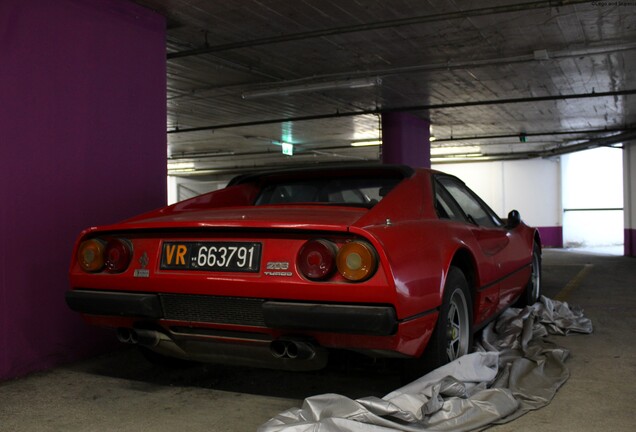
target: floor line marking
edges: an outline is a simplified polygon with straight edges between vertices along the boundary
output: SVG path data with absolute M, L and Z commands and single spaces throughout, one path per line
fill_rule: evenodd
M 563 289 L 556 295 L 554 299 L 558 301 L 565 301 L 573 291 L 579 286 L 582 281 L 594 266 L 593 264 L 585 264 L 583 269 L 581 269 L 575 277 L 569 281 Z

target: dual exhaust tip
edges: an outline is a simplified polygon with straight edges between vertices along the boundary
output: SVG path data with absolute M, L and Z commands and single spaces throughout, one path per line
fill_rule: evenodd
M 152 347 L 158 345 L 160 340 L 160 333 L 156 331 L 150 330 L 137 329 L 127 328 L 117 328 L 117 338 L 120 342 L 130 344 L 138 344 L 144 346 Z
M 311 343 L 306 341 L 298 340 L 279 339 L 270 343 L 270 352 L 272 356 L 278 359 L 303 360 L 313 360 L 317 355 L 317 348 Z M 130 344 L 135 344 L 148 347 L 153 347 L 157 346 L 165 335 L 153 330 L 138 329 L 121 327 L 116 330 L 117 338 L 120 342 Z
M 275 340 L 270 345 L 270 353 L 276 358 L 299 360 L 312 360 L 316 355 L 316 350 L 313 344 L 304 341 L 286 340 Z

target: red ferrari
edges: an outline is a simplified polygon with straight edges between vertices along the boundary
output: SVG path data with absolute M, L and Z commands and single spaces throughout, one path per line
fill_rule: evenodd
M 540 294 L 541 266 L 541 243 L 537 230 L 524 224 L 515 210 L 503 221 L 458 178 L 433 170 L 385 165 L 355 165 L 269 171 L 235 177 L 227 187 L 112 225 L 84 230 L 77 241 L 72 258 L 67 304 L 90 324 L 114 329 L 120 341 L 139 345 L 149 356 L 299 370 L 324 368 L 329 349 L 351 350 L 377 357 L 405 357 L 431 368 L 455 359 L 471 350 L 473 334 L 510 305 L 535 303 Z

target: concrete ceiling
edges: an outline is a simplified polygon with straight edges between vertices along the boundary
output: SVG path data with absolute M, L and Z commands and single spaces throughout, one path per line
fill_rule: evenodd
M 434 157 L 449 161 L 492 159 L 543 157 L 599 145 L 618 145 L 636 137 L 636 5 L 630 2 L 552 1 L 517 2 L 494 0 L 477 2 L 464 0 L 140 0 L 136 2 L 167 16 L 167 119 L 169 170 L 174 174 L 185 175 L 237 172 L 249 168 L 324 162 L 378 160 L 379 146 L 351 147 L 351 141 L 380 139 L 379 120 L 382 112 L 404 111 L 431 121 Z M 281 142 L 294 144 L 294 157 L 281 154 Z

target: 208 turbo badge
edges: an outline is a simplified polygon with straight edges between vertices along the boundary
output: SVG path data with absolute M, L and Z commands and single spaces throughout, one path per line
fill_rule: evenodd
M 289 271 L 283 271 L 289 269 L 289 262 L 267 262 L 266 267 L 266 271 L 263 273 L 268 276 L 282 276 L 289 277 L 293 276 L 293 273 Z M 270 271 L 274 269 L 276 271 Z
M 134 277 L 141 277 L 146 278 L 150 276 L 150 271 L 146 268 L 149 263 L 148 253 L 145 250 L 142 255 L 139 259 L 138 261 L 142 268 L 138 269 L 134 269 Z

